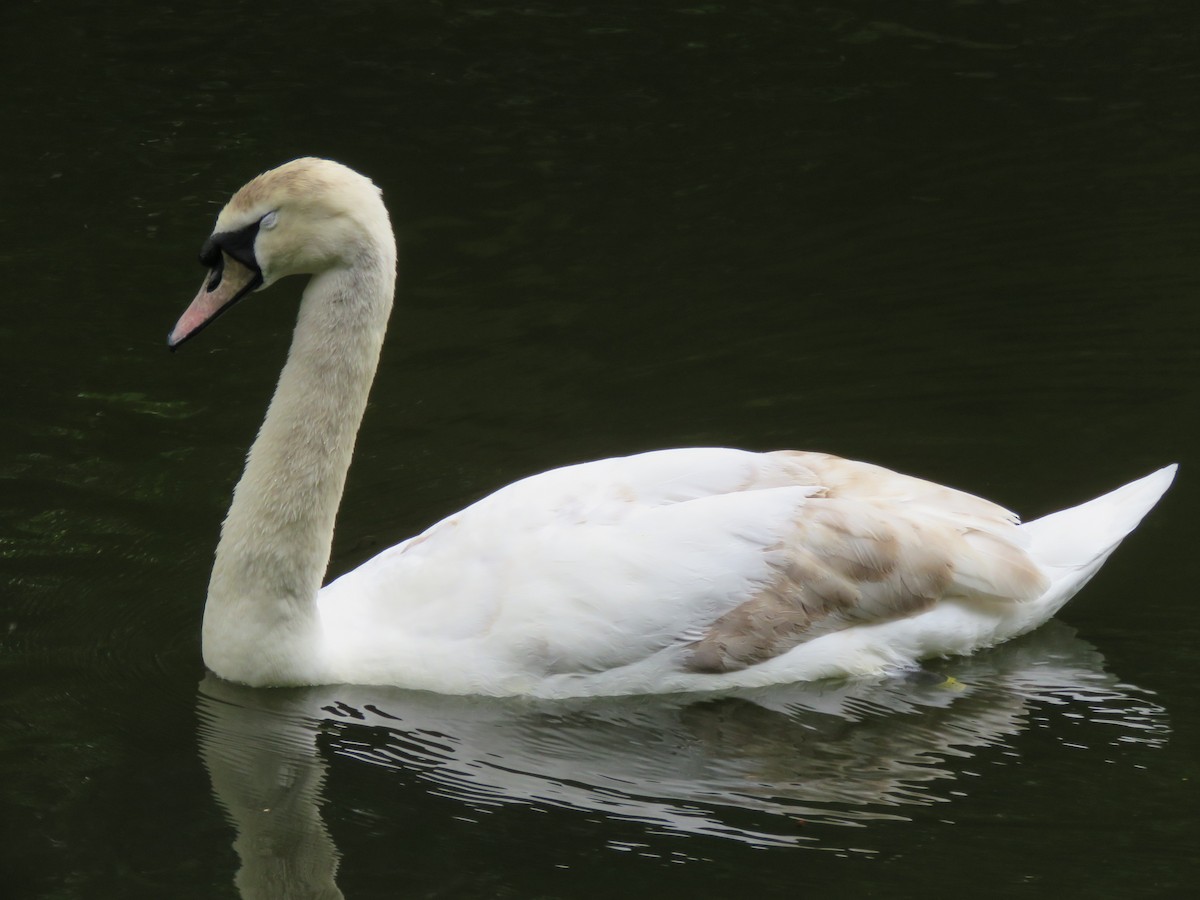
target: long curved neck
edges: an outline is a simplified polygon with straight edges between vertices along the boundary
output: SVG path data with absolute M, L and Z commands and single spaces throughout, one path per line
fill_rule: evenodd
M 380 352 L 394 292 L 395 256 L 390 246 L 367 245 L 353 265 L 314 275 L 304 293 L 290 351 L 263 425 L 251 449 L 223 528 L 209 585 L 203 632 L 205 665 L 221 677 L 253 685 L 313 683 L 321 680 L 317 594 L 330 557 L 335 518 Z

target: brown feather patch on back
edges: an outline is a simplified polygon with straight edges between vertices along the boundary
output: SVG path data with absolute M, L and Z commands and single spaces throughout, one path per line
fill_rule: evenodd
M 713 622 L 701 638 L 691 643 L 685 666 L 689 671 L 715 673 L 739 670 L 782 654 L 815 637 L 853 626 L 918 615 L 947 597 L 1000 599 L 1015 602 L 1036 598 L 1046 588 L 1046 578 L 1022 549 L 1014 515 L 993 503 L 959 491 L 864 464 L 822 454 L 786 451 L 772 454 L 780 469 L 763 481 L 825 486 L 798 508 L 793 530 L 779 546 L 769 549 L 770 577 L 754 595 Z
M 770 568 L 773 576 L 755 595 L 715 621 L 701 639 L 693 643 L 686 667 L 691 671 L 715 673 L 739 670 L 774 657 L 812 638 L 856 624 L 915 614 L 934 605 L 950 583 L 954 569 L 946 555 L 924 548 L 919 528 L 888 527 L 864 504 L 821 498 L 810 501 L 787 542 L 771 551 Z

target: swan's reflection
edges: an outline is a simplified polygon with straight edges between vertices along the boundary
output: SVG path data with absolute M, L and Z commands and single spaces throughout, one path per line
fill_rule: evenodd
M 201 745 L 216 797 L 233 817 L 242 867 L 237 883 L 244 897 L 341 897 L 334 881 L 338 855 L 319 814 L 326 752 L 403 771 L 473 809 L 512 803 L 579 810 L 645 823 L 648 832 L 717 835 L 763 846 L 829 840 L 830 828 L 814 837 L 812 824 L 863 824 L 883 818 L 903 818 L 902 807 L 947 800 L 966 760 L 982 747 L 1000 745 L 1026 727 L 1035 711 L 1069 704 L 1070 715 L 1102 723 L 1107 741 L 1163 742 L 1167 735 L 1166 711 L 1102 670 L 1102 656 L 1061 623 L 1052 622 L 1034 634 L 973 657 L 942 662 L 936 675 L 926 672 L 877 681 L 793 685 L 723 696 L 684 696 L 539 702 L 453 697 L 374 687 L 337 686 L 304 690 L 252 690 L 207 678 L 200 688 Z

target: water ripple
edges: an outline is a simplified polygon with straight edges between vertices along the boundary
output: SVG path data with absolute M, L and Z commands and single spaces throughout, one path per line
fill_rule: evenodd
M 217 797 L 244 834 L 265 825 L 249 814 L 289 784 L 254 775 L 284 769 L 313 793 L 288 819 L 274 818 L 271 828 L 325 832 L 318 809 L 322 804 L 357 803 L 336 793 L 322 799 L 325 768 L 367 767 L 394 781 L 398 795 L 415 788 L 451 805 L 449 815 L 462 822 L 512 806 L 621 821 L 638 826 L 655 854 L 671 855 L 661 841 L 684 835 L 718 838 L 755 846 L 800 846 L 846 853 L 871 851 L 870 836 L 846 832 L 912 820 L 922 808 L 954 803 L 974 788 L 982 764 L 1017 764 L 1024 733 L 1044 729 L 1065 749 L 1092 749 L 1115 761 L 1164 744 L 1170 731 L 1166 711 L 1145 693 L 1105 673 L 1101 654 L 1056 622 L 1027 637 L 971 658 L 945 661 L 937 674 L 926 671 L 881 681 L 793 685 L 731 695 L 651 697 L 546 702 L 450 697 L 385 688 L 337 687 L 265 692 L 238 688 L 211 677 L 200 686 L 200 738 Z

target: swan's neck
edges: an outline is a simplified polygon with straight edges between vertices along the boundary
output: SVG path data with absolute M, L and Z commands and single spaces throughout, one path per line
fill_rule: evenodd
M 205 665 L 224 678 L 254 685 L 312 683 L 321 680 L 320 624 L 315 600 L 329 560 L 336 514 L 380 352 L 394 288 L 394 250 L 367 247 L 355 266 L 329 270 L 313 277 L 304 293 L 289 355 L 261 429 L 251 449 L 222 530 L 208 592 L 203 631 Z

